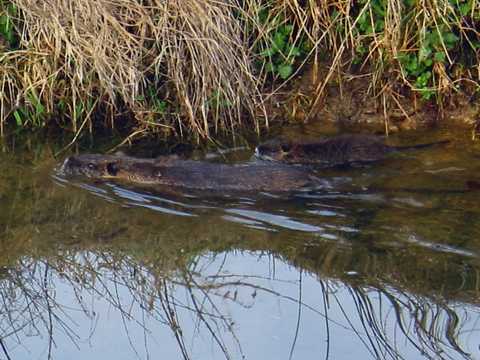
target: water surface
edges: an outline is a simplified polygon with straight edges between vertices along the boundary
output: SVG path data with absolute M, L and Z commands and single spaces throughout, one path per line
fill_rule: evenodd
M 0 239 L 2 252 L 0 258 L 0 359 L 146 359 L 157 358 L 180 359 L 480 359 L 479 273 L 480 267 L 480 192 L 469 188 L 466 181 L 477 181 L 479 172 L 477 148 L 462 139 L 444 147 L 406 153 L 369 166 L 321 170 L 322 188 L 286 194 L 213 194 L 184 191 L 168 192 L 122 184 L 61 177 L 54 170 L 60 159 L 53 158 L 50 146 L 20 151 L 9 148 L 0 155 Z

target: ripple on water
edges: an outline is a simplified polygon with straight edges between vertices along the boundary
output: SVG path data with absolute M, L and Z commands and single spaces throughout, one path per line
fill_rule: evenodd
M 54 359 L 183 357 L 202 359 L 281 358 L 292 354 L 291 358 L 370 359 L 478 359 L 480 260 L 480 192 L 464 192 L 465 178 L 475 180 L 480 169 L 479 161 L 466 151 L 451 154 L 446 162 L 432 150 L 430 157 L 413 152 L 399 161 L 391 160 L 365 168 L 324 169 L 316 175 L 326 180 L 322 188 L 290 194 L 211 194 L 205 192 L 165 192 L 118 183 L 66 178 L 56 174 L 46 181 L 51 171 L 51 154 L 44 172 L 30 160 L 25 165 L 5 160 L 0 181 L 0 220 L 3 260 L 1 265 L 3 312 L 2 351 L 9 350 L 11 358 L 46 357 L 50 340 Z M 188 353 L 181 353 L 177 343 L 179 338 Z M 62 329 L 71 329 L 81 335 L 69 332 L 62 339 Z
M 469 257 L 476 258 L 480 257 L 478 252 L 471 251 L 457 247 L 452 246 L 447 244 L 443 244 L 430 241 L 422 238 L 416 234 L 408 234 L 404 239 L 406 242 L 432 250 L 436 252 L 442 252 L 446 253 L 459 255 Z
M 278 215 L 254 210 L 240 209 L 234 209 L 224 209 L 229 214 L 237 215 L 257 222 L 264 223 L 271 225 L 276 226 L 287 229 L 305 232 L 322 232 L 325 230 L 321 227 L 294 220 L 284 215 Z

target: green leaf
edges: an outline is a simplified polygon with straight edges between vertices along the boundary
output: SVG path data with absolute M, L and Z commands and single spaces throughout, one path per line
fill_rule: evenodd
M 270 57 L 274 55 L 274 54 L 278 52 L 279 51 L 275 48 L 273 46 L 262 51 L 259 55 L 262 57 Z
M 428 82 L 432 75 L 430 71 L 426 71 L 419 76 L 417 78 L 415 84 L 417 88 L 423 88 L 427 86 Z
M 423 100 L 430 100 L 434 94 L 434 90 L 424 89 L 419 90 L 419 91 Z
M 374 1 L 373 0 L 372 4 L 374 11 L 375 15 L 382 18 L 385 16 L 385 9 L 382 5 L 384 4 L 379 4 L 378 2 Z
M 44 114 L 45 112 L 45 108 L 40 102 L 36 104 L 36 114 L 39 116 Z
M 294 25 L 284 25 L 279 28 L 280 33 L 281 32 L 286 36 L 290 35 L 292 32 L 294 27 L 292 26 Z
M 408 64 L 409 60 L 409 55 L 408 55 L 404 53 L 400 53 L 397 57 L 398 60 L 402 66 L 406 66 Z M 359 51 L 359 47 L 358 45 L 356 50 L 357 52 Z
M 165 113 L 167 109 L 167 102 L 162 100 L 158 100 L 156 101 L 155 102 L 155 106 L 154 104 L 155 111 L 159 112 L 160 113 Z M 219 96 L 217 95 L 218 96 L 214 99 L 217 101 L 218 101 Z
M 363 44 L 359 44 L 356 48 L 356 50 L 355 48 L 357 54 L 361 57 L 367 53 L 367 49 Z
M 437 62 L 443 62 L 441 63 L 445 62 L 446 58 L 446 56 L 444 52 L 439 52 L 441 51 L 434 53 L 434 61 Z
M 18 110 L 15 110 L 13 114 L 17 124 L 17 126 L 22 126 L 23 124 L 23 122 L 20 114 Z
M 426 59 L 431 55 L 432 51 L 432 50 L 430 47 L 422 46 L 419 51 L 418 58 L 418 59 L 420 62 L 425 60 Z
M 380 32 L 384 30 L 385 26 L 385 24 L 383 19 L 378 19 L 375 23 L 375 28 L 376 32 Z
M 285 47 L 286 41 L 286 36 L 280 32 L 276 32 L 273 38 L 273 43 L 274 47 L 280 51 L 283 51 Z
M 408 8 L 411 8 L 415 6 L 416 5 L 416 1 L 418 0 L 405 0 L 405 3 Z
M 264 8 L 258 12 L 258 16 L 260 23 L 264 24 L 267 20 L 269 15 L 269 11 L 266 9 Z
M 275 65 L 271 62 L 267 62 L 269 63 L 266 63 L 265 67 L 265 71 L 267 72 L 274 73 L 275 71 Z
M 416 56 L 410 56 L 409 62 L 406 64 L 406 68 L 408 72 L 412 73 L 418 69 L 418 65 L 417 58 Z
M 445 42 L 447 46 L 448 47 L 453 47 L 459 39 L 459 37 L 452 33 L 447 33 L 446 35 L 445 33 L 443 37 Z
M 9 4 L 7 8 L 7 11 L 9 15 L 14 16 L 17 14 L 17 6 L 14 4 Z
M 428 31 L 425 36 L 424 42 L 424 46 L 429 46 L 429 45 L 433 46 L 437 46 L 440 44 L 439 37 L 437 31 Z
M 461 3 L 459 7 L 460 11 L 460 12 L 462 16 L 466 16 L 470 14 L 472 9 L 472 5 L 470 1 L 469 2 L 462 4 Z
M 297 57 L 301 55 L 301 52 L 299 48 L 294 46 L 290 48 L 288 52 L 288 56 L 290 56 Z
M 280 77 L 285 80 L 286 79 L 291 75 L 293 71 L 293 67 L 291 65 L 285 64 L 281 64 L 283 65 L 279 65 L 277 70 Z

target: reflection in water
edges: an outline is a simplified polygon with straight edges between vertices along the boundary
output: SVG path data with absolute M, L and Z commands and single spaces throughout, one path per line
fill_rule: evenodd
M 331 279 L 321 279 L 312 274 L 297 270 L 275 257 L 258 253 L 210 253 L 195 257 L 187 268 L 167 272 L 143 266 L 129 256 L 119 257 L 107 252 L 65 253 L 55 260 L 22 259 L 16 268 L 5 270 L 0 290 L 4 311 L 0 323 L 5 356 L 9 358 L 26 358 L 33 353 L 43 352 L 44 358 L 84 358 L 88 357 L 115 358 L 149 358 L 161 353 L 163 357 L 188 359 L 203 358 L 308 358 L 313 354 L 321 358 L 346 358 L 413 359 L 420 354 L 431 359 L 469 357 L 468 351 L 477 351 L 465 347 L 477 333 L 478 311 L 471 305 L 434 303 L 425 297 L 412 295 L 390 286 L 377 288 L 354 285 Z
M 479 340 L 480 194 L 464 188 L 465 179 L 474 178 L 480 169 L 467 150 L 442 158 L 435 150 L 369 167 L 323 170 L 321 175 L 327 185 L 321 190 L 288 194 L 224 194 L 159 192 L 152 188 L 139 189 L 123 184 L 51 177 L 56 160 L 44 155 L 0 155 L 3 171 L 0 175 L 0 300 L 0 358 L 15 359 L 115 358 L 220 359 L 307 359 L 311 358 L 340 359 L 480 359 Z

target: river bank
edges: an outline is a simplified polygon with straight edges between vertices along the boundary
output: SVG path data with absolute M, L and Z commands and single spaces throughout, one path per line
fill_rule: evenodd
M 387 134 L 401 130 L 409 130 L 453 120 L 475 133 L 477 122 L 478 59 L 477 50 L 479 42 L 475 26 L 480 13 L 477 1 L 429 2 L 382 0 L 343 1 L 320 3 L 312 2 L 251 0 L 246 2 L 231 0 L 221 2 L 192 0 L 167 2 L 126 0 L 121 2 L 83 0 L 70 7 L 58 0 L 36 3 L 26 0 L 1 0 L 0 5 L 0 72 L 2 76 L 0 126 L 2 134 L 14 134 L 22 129 L 57 128 L 70 138 L 71 142 L 106 131 L 119 132 L 126 143 L 142 137 L 161 139 L 182 138 L 194 143 L 235 135 L 246 129 L 259 133 L 273 125 L 288 122 L 334 122 L 341 127 L 358 126 Z

